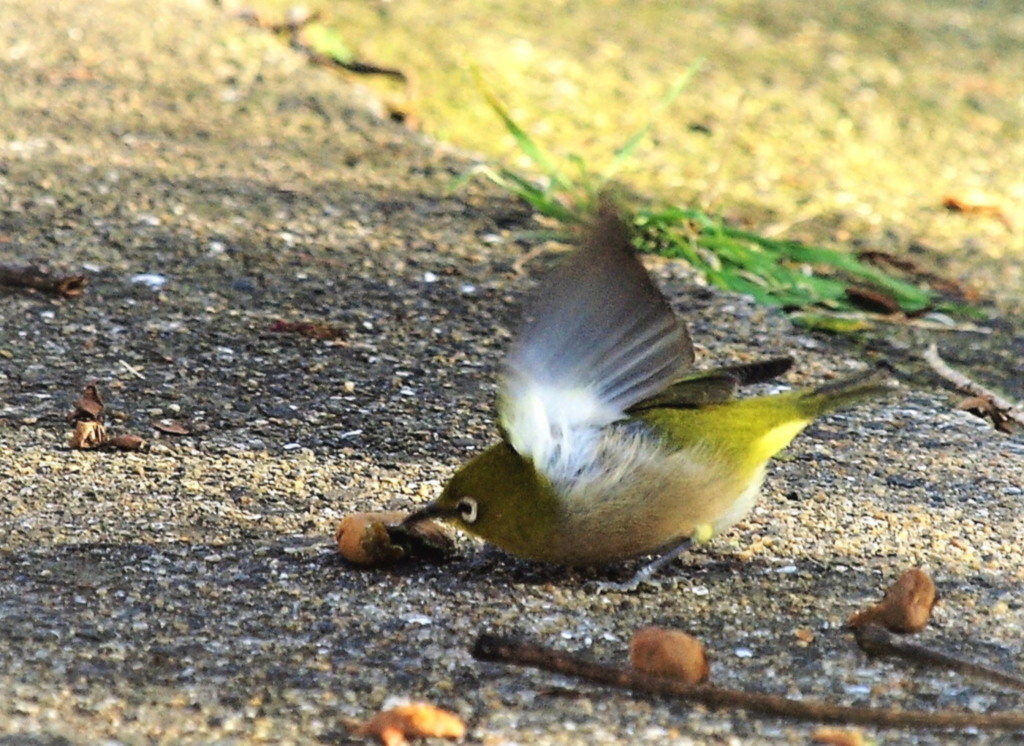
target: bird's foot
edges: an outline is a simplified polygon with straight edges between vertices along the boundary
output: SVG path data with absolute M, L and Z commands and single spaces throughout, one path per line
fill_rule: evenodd
M 651 579 L 653 575 L 672 561 L 692 545 L 691 539 L 687 538 L 672 545 L 657 558 L 645 565 L 641 566 L 631 578 L 623 582 L 599 581 L 591 581 L 584 585 L 585 590 L 596 594 L 616 592 L 621 593 L 630 593 L 635 591 L 645 584 L 653 586 L 659 590 L 662 582 Z

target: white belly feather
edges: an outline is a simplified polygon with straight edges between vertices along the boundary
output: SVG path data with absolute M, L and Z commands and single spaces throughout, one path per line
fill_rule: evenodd
M 738 474 L 735 466 L 707 446 L 670 450 L 643 425 L 635 424 L 608 427 L 595 445 L 594 458 L 575 474 L 553 475 L 556 491 L 563 496 L 559 547 L 553 547 L 549 561 L 560 562 L 572 557 L 572 564 L 580 565 L 604 562 L 654 552 L 676 541 L 699 534 L 705 539 L 732 526 L 748 512 L 758 494 L 763 477 L 763 469 L 752 477 Z

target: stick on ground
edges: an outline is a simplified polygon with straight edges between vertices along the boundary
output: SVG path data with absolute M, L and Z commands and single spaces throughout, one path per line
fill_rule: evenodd
M 951 383 L 960 391 L 971 396 L 979 397 L 989 400 L 993 406 L 1004 417 L 1013 421 L 1019 425 L 1024 426 L 1024 411 L 1019 407 L 972 380 L 962 373 L 950 367 L 940 356 L 936 345 L 932 343 L 923 354 L 923 358 L 939 376 Z
M 701 704 L 710 708 L 742 710 L 758 714 L 803 721 L 936 730 L 952 730 L 967 729 L 1024 731 L 1024 712 L 1007 712 L 986 714 L 963 711 L 912 711 L 837 705 L 807 700 L 793 700 L 781 696 L 715 687 L 704 684 L 692 685 L 675 680 L 638 672 L 630 668 L 599 663 L 578 656 L 505 637 L 484 634 L 478 637 L 471 653 L 480 660 L 530 667 L 579 678 L 589 682 L 626 689 L 634 693 L 653 694 Z
M 963 675 L 987 680 L 1005 687 L 1024 692 L 1024 679 L 1018 675 L 933 649 L 885 629 L 877 624 L 869 624 L 854 628 L 855 638 L 860 648 L 870 655 L 879 656 L 885 655 L 899 657 L 914 663 L 953 671 Z
M 33 289 L 54 294 L 60 297 L 68 298 L 75 297 L 81 294 L 86 284 L 86 278 L 82 275 L 72 275 L 58 276 L 52 275 L 34 266 L 20 266 L 0 265 L 0 285 Z

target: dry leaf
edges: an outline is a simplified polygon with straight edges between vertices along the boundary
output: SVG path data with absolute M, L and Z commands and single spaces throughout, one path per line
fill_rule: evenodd
M 678 679 L 690 684 L 700 683 L 708 678 L 710 669 L 703 646 L 697 639 L 681 631 L 651 626 L 640 629 L 632 636 L 629 653 L 631 666 L 638 671 Z
M 70 422 L 87 421 L 101 421 L 104 407 L 104 403 L 96 385 L 90 384 L 85 388 L 81 397 L 74 403 L 73 408 L 66 416 L 66 421 Z
M 408 738 L 436 738 L 459 739 L 465 737 L 466 727 L 463 721 L 458 715 L 427 703 L 412 703 L 408 705 L 395 707 L 377 714 L 367 722 L 357 725 L 354 730 L 358 735 L 369 736 L 377 736 L 385 746 L 401 746 L 408 743 Z
M 148 450 L 149 446 L 148 442 L 141 437 L 129 434 L 114 436 L 107 439 L 102 443 L 103 447 L 108 449 L 135 452 L 140 452 Z
M 179 435 L 186 435 L 190 434 L 189 428 L 182 424 L 172 420 L 164 419 L 152 423 L 153 428 L 158 431 L 166 434 Z
M 66 415 L 66 420 L 76 424 L 70 442 L 71 449 L 97 449 L 129 451 L 148 451 L 148 442 L 141 437 L 128 434 L 124 435 L 110 436 L 102 423 L 104 407 L 102 398 L 96 385 L 90 385 L 85 388 L 81 397 L 76 401 L 73 410 Z
M 107 439 L 105 428 L 101 422 L 94 420 L 79 420 L 76 425 L 70 441 L 70 447 L 74 449 L 86 450 L 97 448 L 105 443 Z
M 846 290 L 846 294 L 851 303 L 862 309 L 875 313 L 890 315 L 901 311 L 898 301 L 883 292 L 867 288 L 850 286 Z
M 956 409 L 967 411 L 976 416 L 990 419 L 997 431 L 1009 434 L 1013 432 L 1013 422 L 1008 410 L 998 406 L 991 395 L 977 395 L 963 400 L 957 405 Z
M 852 616 L 848 623 L 850 627 L 860 627 L 869 624 L 877 624 L 893 632 L 905 633 L 921 631 L 927 624 L 931 611 L 937 600 L 934 582 L 924 571 L 914 568 L 906 572 L 890 586 L 881 602 Z
M 948 195 L 942 199 L 942 206 L 950 211 L 959 212 L 966 214 L 995 217 L 1008 229 L 1012 231 L 1014 227 L 1003 206 L 992 199 L 980 194 L 969 194 L 962 197 Z

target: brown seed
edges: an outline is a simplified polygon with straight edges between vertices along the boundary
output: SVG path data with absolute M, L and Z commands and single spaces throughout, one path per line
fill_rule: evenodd
M 395 512 L 371 512 L 353 514 L 345 517 L 337 526 L 335 536 L 340 552 L 348 561 L 359 565 L 370 566 L 390 563 L 404 556 L 402 548 L 393 544 L 387 530 L 388 525 L 398 525 L 405 517 L 405 513 Z
M 906 572 L 890 586 L 882 600 L 877 604 L 853 615 L 848 622 L 849 627 L 858 627 L 870 624 L 877 624 L 893 632 L 904 633 L 919 632 L 926 626 L 937 599 L 935 585 L 931 578 L 922 570 L 915 568 Z
M 407 525 L 403 523 L 409 514 L 395 511 L 357 513 L 347 516 L 337 526 L 335 537 L 341 554 L 351 563 L 367 566 L 387 564 L 409 556 L 417 555 L 436 557 L 448 554 L 452 548 L 451 538 L 436 522 L 426 520 Z
M 812 742 L 818 744 L 826 744 L 829 746 L 866 746 L 867 742 L 862 732 L 858 729 L 845 729 L 833 727 L 825 727 L 823 726 L 815 730 L 812 736 Z
M 797 639 L 799 643 L 805 646 L 814 641 L 814 633 L 811 629 L 805 628 L 798 628 L 794 630 L 794 635 Z
M 683 632 L 651 626 L 643 628 L 634 633 L 630 643 L 630 664 L 638 671 L 678 679 L 691 684 L 699 683 L 707 679 L 710 669 L 703 646 L 697 639 Z

